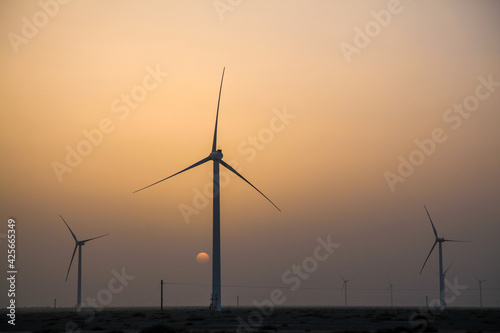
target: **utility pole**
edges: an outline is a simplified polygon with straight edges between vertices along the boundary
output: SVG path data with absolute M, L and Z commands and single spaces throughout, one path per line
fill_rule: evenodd
M 480 305 L 481 309 L 483 307 L 482 296 L 482 282 L 484 281 L 479 280 L 479 284 L 480 298 Z
M 161 308 L 160 306 L 161 310 L 162 312 L 163 310 L 163 285 L 167 283 L 162 282 L 164 281 L 162 279 L 161 282 Z
M 390 304 L 392 308 L 393 305 L 393 285 L 389 279 L 390 295 Z

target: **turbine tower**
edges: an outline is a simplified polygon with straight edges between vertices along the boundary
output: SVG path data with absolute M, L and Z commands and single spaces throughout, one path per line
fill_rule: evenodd
M 421 274 L 425 265 L 436 245 L 439 244 L 439 279 L 440 301 L 440 310 L 444 310 L 446 306 L 445 293 L 445 286 L 444 279 L 446 272 L 449 268 L 444 272 L 443 271 L 442 248 L 442 244 L 445 242 L 465 242 L 465 241 L 445 239 L 446 238 L 439 237 L 433 223 L 429 213 L 425 205 L 424 206 L 430 221 L 435 237 L 435 241 L 421 269 L 420 274 Z
M 345 298 L 345 306 L 347 306 L 347 282 L 351 281 L 353 280 L 345 280 L 341 274 L 340 276 L 343 281 L 343 286 L 341 292 L 341 296 L 343 291 L 344 292 Z
M 77 301 L 76 312 L 81 312 L 81 297 L 82 263 L 82 246 L 87 242 L 99 238 L 106 236 L 107 234 L 88 239 L 80 241 L 77 238 L 69 226 L 66 222 L 61 215 L 59 215 L 68 228 L 71 234 L 75 241 L 75 246 L 71 260 L 69 266 L 67 273 L 66 280 L 67 281 L 71 267 L 77 249 L 77 247 L 79 251 L 78 258 L 78 274 L 77 297 Z
M 135 193 L 157 184 L 181 173 L 205 163 L 209 161 L 213 161 L 213 225 L 212 282 L 212 292 L 210 310 L 221 311 L 221 268 L 220 245 L 220 208 L 219 165 L 221 164 L 255 189 L 271 203 L 276 208 L 281 211 L 273 202 L 239 173 L 222 159 L 223 157 L 222 150 L 217 149 L 217 134 L 218 118 L 221 94 L 225 67 L 222 74 L 216 115 L 215 126 L 212 148 L 209 156 L 182 170 L 168 177 L 133 192 Z

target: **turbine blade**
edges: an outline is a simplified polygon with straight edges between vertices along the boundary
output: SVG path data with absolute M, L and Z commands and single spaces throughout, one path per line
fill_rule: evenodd
M 444 272 L 444 275 L 446 275 L 447 271 L 450 269 L 453 264 L 452 262 Z
M 142 188 L 137 190 L 132 193 L 134 193 L 138 192 L 155 185 L 183 172 L 200 165 L 212 159 L 209 158 L 211 157 L 207 157 L 196 163 L 174 174 L 168 177 L 154 183 Z
M 242 179 L 246 182 L 256 190 L 263 196 L 277 209 L 281 212 L 281 210 L 265 195 L 252 184 L 241 175 L 233 168 L 222 160 L 220 160 L 220 163 L 224 166 Z
M 68 228 L 72 235 L 75 241 L 79 241 L 78 240 L 73 232 L 70 228 L 68 224 L 66 222 L 61 215 L 59 215 Z
M 456 240 L 444 239 L 444 241 L 455 242 L 469 242 L 471 241 Z
M 215 152 L 217 148 L 216 146 L 217 136 L 217 132 L 218 118 L 219 110 L 221 95 L 223 80 L 225 69 L 225 67 L 224 66 L 221 81 L 221 82 L 219 94 L 217 108 L 216 118 L 213 143 L 212 150 L 212 152 Z
M 485 279 L 481 280 L 478 278 L 476 277 L 478 276 L 474 276 L 475 278 L 479 283 L 480 284 L 483 282 L 488 281 L 491 279 Z
M 341 291 L 341 295 L 342 295 L 345 287 L 346 282 L 344 280 Z
M 426 263 L 432 252 L 438 242 L 437 240 L 436 240 L 429 253 L 421 269 L 420 274 L 422 273 L 423 269 L 424 268 Z
M 437 232 L 433 224 L 432 220 L 428 211 L 425 205 L 424 206 L 424 207 L 426 211 L 432 226 L 434 234 L 435 234 L 435 237 L 437 240 L 438 236 Z
M 340 273 L 339 274 L 341 278 L 344 282 L 346 281 Z
M 99 238 L 109 235 L 110 234 L 106 234 L 99 236 L 89 239 L 88 239 L 81 241 L 82 243 L 86 242 Z
M 74 250 L 69 266 L 67 273 L 66 280 L 66 282 L 69 275 L 70 270 L 75 254 L 78 246 L 76 243 Z

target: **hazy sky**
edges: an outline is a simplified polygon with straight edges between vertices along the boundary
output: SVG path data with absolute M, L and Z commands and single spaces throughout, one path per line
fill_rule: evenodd
M 479 301 L 476 277 L 483 279 L 483 304 L 494 307 L 500 299 L 500 212 L 499 208 L 500 188 L 500 4 L 496 1 L 140 1 L 4 1 L 0 2 L 1 187 L 1 289 L 6 290 L 7 220 L 12 217 L 17 221 L 17 306 L 51 306 L 55 297 L 61 307 L 76 305 L 77 266 L 74 262 L 68 281 L 64 281 L 75 242 L 58 215 L 62 215 L 80 239 L 110 234 L 83 247 L 83 298 L 102 296 L 117 270 L 135 278 L 109 299 L 108 306 L 158 305 L 161 278 L 170 283 L 165 290 L 166 305 L 209 305 L 212 264 L 196 263 L 196 254 L 212 251 L 212 201 L 203 192 L 211 193 L 211 162 L 134 195 L 134 190 L 166 177 L 210 154 L 221 71 L 226 68 L 220 108 L 218 144 L 228 161 L 281 208 L 281 213 L 249 186 L 235 176 L 221 176 L 222 305 L 235 305 L 237 295 L 245 306 L 268 299 L 272 287 L 281 289 L 286 297 L 285 305 L 343 305 L 341 273 L 349 282 L 350 305 L 389 305 L 388 278 L 395 285 L 394 302 L 398 305 L 424 305 L 425 297 L 438 298 L 438 256 L 435 250 L 421 275 L 420 269 L 435 239 L 423 205 L 427 206 L 440 236 L 472 242 L 444 244 L 444 267 L 452 265 L 446 279 L 467 288 L 448 292 L 452 306 L 476 306 Z M 341 245 L 323 261 L 313 260 L 319 237 Z M 311 272 L 294 274 L 294 264 Z M 7 304 L 7 296 L 2 292 L 1 307 Z

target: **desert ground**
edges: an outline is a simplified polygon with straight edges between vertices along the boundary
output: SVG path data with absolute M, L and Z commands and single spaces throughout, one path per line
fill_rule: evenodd
M 321 332 L 500 332 L 500 309 L 478 309 L 450 308 L 443 312 L 425 308 L 365 308 L 361 307 L 283 308 L 262 309 L 252 308 L 228 308 L 220 312 L 212 312 L 205 308 L 193 307 L 167 308 L 163 310 L 149 308 L 136 308 L 84 309 L 79 315 L 71 309 L 20 309 L 16 310 L 15 327 L 7 323 L 8 316 L 4 308 L 1 312 L 2 316 L 0 331 L 33 332 L 73 332 L 78 333 L 99 331 L 116 333 L 121 332 L 218 332 Z

